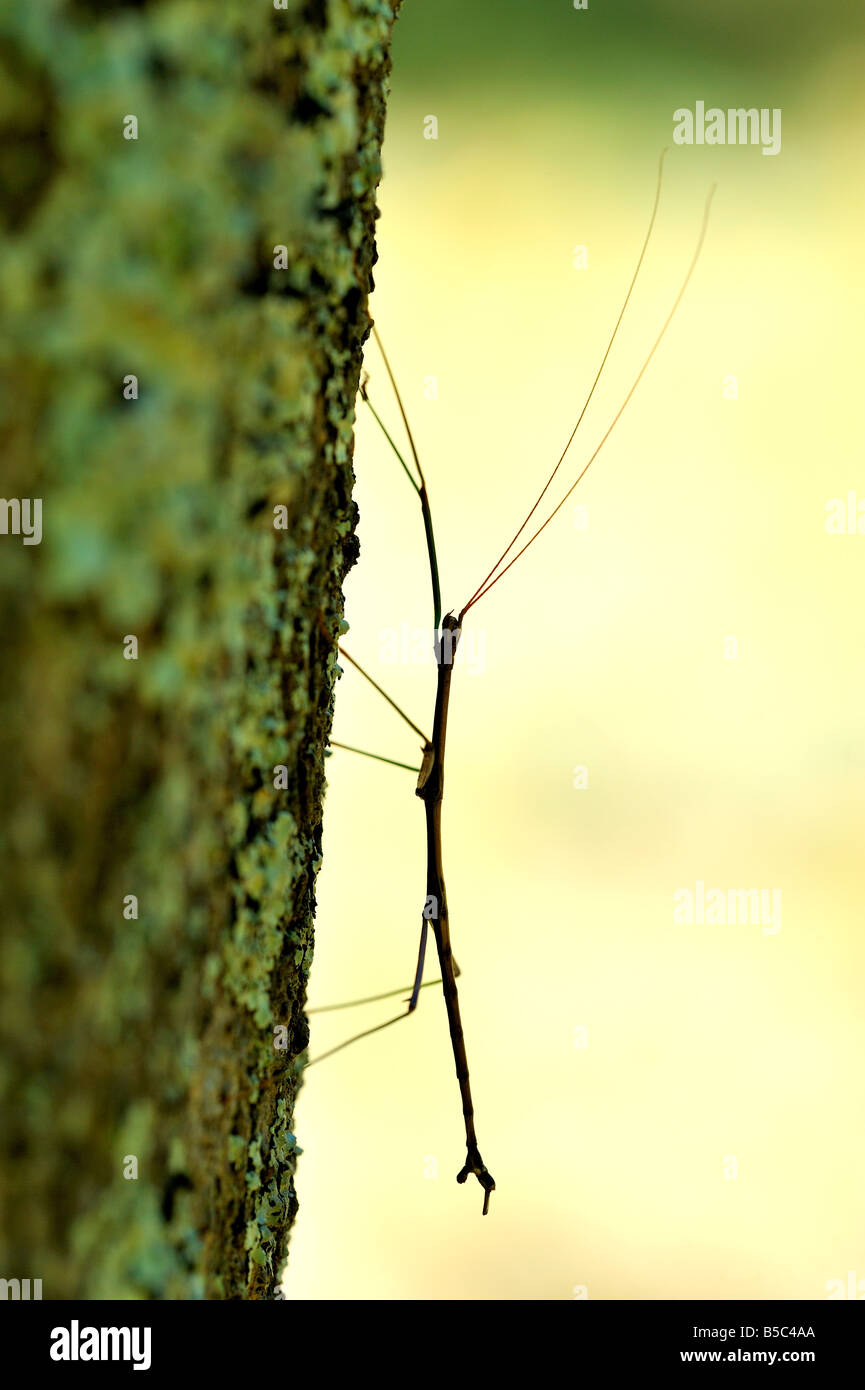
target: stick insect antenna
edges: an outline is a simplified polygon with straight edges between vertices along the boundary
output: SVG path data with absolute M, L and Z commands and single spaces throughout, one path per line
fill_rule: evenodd
M 489 592 L 534 542 L 567 501 L 592 464 L 621 417 L 640 383 L 681 302 L 700 255 L 707 230 L 710 209 L 716 186 L 713 185 L 706 201 L 701 229 L 695 251 L 681 286 L 665 321 L 627 395 L 595 450 L 571 486 L 557 505 L 538 529 L 499 573 L 484 583 L 463 608 L 459 616 L 460 623 L 468 610 Z
M 463 614 L 472 606 L 527 526 L 557 474 L 579 429 L 595 391 L 616 338 L 635 285 L 652 235 L 660 200 L 664 161 L 667 151 L 665 147 L 660 156 L 655 197 L 650 219 L 636 266 L 620 311 L 602 359 L 577 421 L 559 458 L 540 494 L 510 542 L 463 609 Z
M 438 633 L 441 617 L 440 585 L 432 519 L 424 475 L 400 393 L 386 353 L 374 324 L 372 332 L 382 357 L 397 403 L 405 429 L 419 480 L 413 477 L 409 468 L 391 436 L 370 401 L 365 381 L 362 381 L 360 389 L 362 397 L 395 453 L 418 496 L 421 505 L 430 569 L 434 609 L 434 631 Z

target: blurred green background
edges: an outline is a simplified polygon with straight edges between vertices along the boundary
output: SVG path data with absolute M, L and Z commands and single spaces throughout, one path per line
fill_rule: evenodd
M 572 429 L 621 304 L 651 209 L 657 161 L 679 106 L 783 108 L 783 147 L 773 159 L 753 147 L 670 147 L 658 223 L 638 288 L 564 476 L 572 481 L 620 404 L 668 310 L 692 253 L 708 186 L 719 183 L 705 250 L 681 310 L 627 412 L 584 482 L 535 548 L 469 616 L 452 695 L 444 821 L 445 863 L 481 1149 L 499 1187 L 484 1221 L 478 1189 L 454 1183 L 464 1154 L 458 1094 L 440 991 L 427 990 L 417 1016 L 311 1071 L 299 1104 L 300 1203 L 286 1288 L 291 1298 L 573 1298 L 584 1287 L 590 1298 L 826 1298 L 828 1280 L 865 1277 L 862 976 L 864 536 L 826 534 L 826 501 L 865 491 L 861 425 L 863 14 L 843 4 L 600 3 L 407 0 L 396 33 L 373 313 L 397 373 L 430 485 L 446 609 L 463 605 L 514 531 Z M 331 758 L 312 1004 L 394 988 L 411 980 L 424 882 L 423 816 L 410 773 L 337 753 Z M 349 648 L 422 726 L 432 723 L 433 665 L 381 662 L 387 633 L 429 624 L 430 605 L 419 508 L 386 444 L 365 414 L 357 425 L 361 560 L 348 585 Z M 783 927 L 675 925 L 672 895 L 701 881 L 712 887 L 781 889 Z M 412 736 L 350 668 L 338 688 L 336 738 L 412 762 Z M 388 1015 L 386 1005 L 313 1019 L 312 1055 Z M 374 347 L 367 346 L 372 398 L 396 433 L 399 419 Z M 423 137 L 428 114 L 438 117 L 438 140 Z M 588 267 L 574 268 L 574 246 L 587 246 Z

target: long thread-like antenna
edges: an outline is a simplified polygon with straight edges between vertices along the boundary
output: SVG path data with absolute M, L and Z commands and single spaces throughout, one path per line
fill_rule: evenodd
M 461 625 L 466 612 L 483 597 L 507 572 L 534 542 L 567 501 L 596 458 L 618 422 L 635 392 L 671 322 L 679 306 L 698 260 L 706 234 L 711 204 L 715 189 L 713 184 L 706 202 L 701 230 L 692 260 L 670 311 L 654 343 L 624 400 L 598 445 L 579 475 L 558 504 L 538 529 L 501 571 L 474 594 L 461 611 L 458 620 Z
M 472 606 L 513 547 L 533 516 L 557 474 L 579 429 L 595 391 L 614 343 L 637 280 L 654 227 L 661 193 L 664 159 L 667 152 L 665 147 L 660 156 L 655 197 L 650 219 L 636 266 L 615 325 L 602 359 L 577 421 L 559 458 L 540 494 L 510 542 L 463 609 L 464 613 Z

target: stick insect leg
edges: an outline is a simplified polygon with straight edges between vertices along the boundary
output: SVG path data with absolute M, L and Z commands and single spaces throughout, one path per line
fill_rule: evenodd
M 440 977 L 423 985 L 422 980 L 428 935 L 429 922 L 425 918 L 422 924 L 416 972 L 407 1009 L 403 1012 L 384 1022 L 362 1031 L 306 1063 L 305 1069 L 345 1049 L 353 1043 L 382 1030 L 410 1016 L 416 1010 L 421 990 L 443 984 Z M 322 1006 L 306 1010 L 307 1014 L 324 1013 L 384 1000 L 404 993 L 405 987 L 397 990 L 336 1005 Z M 454 971 L 457 978 L 461 972 L 454 959 Z
M 380 1024 L 354 1035 L 350 1038 L 323 1053 L 319 1056 L 307 1062 L 302 1069 L 305 1070 L 338 1053 L 358 1041 L 379 1032 L 408 1017 L 410 1011 L 407 1010 Z
M 422 980 L 428 935 L 429 921 L 424 917 L 421 930 L 418 959 L 414 983 L 407 1013 L 413 1012 L 416 1007 L 421 989 L 443 983 L 441 978 L 429 982 L 426 986 L 422 984 Z M 455 978 L 459 977 L 461 973 L 456 960 L 452 957 L 452 962 Z
M 361 1006 L 397 997 L 401 995 L 405 996 L 407 991 L 413 988 L 413 986 L 405 986 L 397 989 L 378 994 L 336 1004 L 318 1006 L 305 1010 L 308 1015 L 339 1011 L 349 1008 Z M 441 979 L 439 978 L 420 985 L 421 990 L 431 988 L 442 983 Z M 455 959 L 453 959 L 454 973 L 456 977 L 460 977 L 461 972 Z
M 422 987 L 422 980 L 428 934 L 428 922 L 425 917 L 422 922 L 417 963 L 413 988 L 408 1007 L 408 1013 L 413 1012 L 417 1006 L 419 994 Z

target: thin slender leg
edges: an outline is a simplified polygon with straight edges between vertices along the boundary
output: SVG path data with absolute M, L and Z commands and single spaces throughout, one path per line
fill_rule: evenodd
M 417 1005 L 419 994 L 421 990 L 428 934 L 428 920 L 424 917 L 422 923 L 419 944 L 419 950 L 414 982 L 407 1012 L 412 1013 Z
M 305 1069 L 312 1066 L 343 1050 L 355 1042 L 383 1030 L 408 1017 L 415 1011 L 423 984 L 422 979 L 424 967 L 429 923 L 425 917 L 422 922 L 416 971 L 407 1009 L 394 1017 L 370 1028 L 360 1032 L 308 1062 Z M 391 997 L 395 993 L 402 993 L 401 990 L 363 1000 L 351 1001 L 347 1004 L 308 1010 L 307 1013 L 323 1012 Z M 441 984 L 442 980 L 435 980 L 429 984 Z

